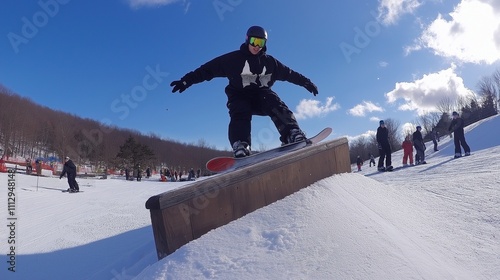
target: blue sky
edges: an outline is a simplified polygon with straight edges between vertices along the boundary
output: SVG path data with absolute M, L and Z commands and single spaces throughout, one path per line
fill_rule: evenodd
M 105 123 L 187 143 L 198 143 L 201 139 L 208 144 L 223 149 L 229 148 L 227 137 L 228 116 L 224 91 L 227 80 L 221 78 L 192 86 L 181 94 L 172 94 L 169 84 L 213 58 L 238 48 L 244 40 L 247 27 L 261 24 L 268 32 L 268 52 L 290 68 L 308 77 L 318 86 L 319 95 L 315 97 L 302 87 L 279 81 L 272 87 L 295 113 L 303 130 L 311 136 L 328 125 L 335 130 L 330 138 L 366 136 L 376 130 L 379 119 L 392 118 L 403 124 L 415 122 L 419 114 L 436 110 L 435 105 L 445 97 L 455 99 L 477 90 L 477 84 L 483 76 L 491 76 L 500 66 L 500 2 L 493 0 L 433 0 L 325 1 L 259 1 L 237 0 L 186 1 L 164 0 L 127 0 L 113 1 L 41 0 L 37 1 L 9 1 L 0 12 L 0 83 L 14 92 L 47 107 Z M 252 126 L 253 149 L 271 148 L 279 143 L 277 131 L 267 117 L 255 117 Z

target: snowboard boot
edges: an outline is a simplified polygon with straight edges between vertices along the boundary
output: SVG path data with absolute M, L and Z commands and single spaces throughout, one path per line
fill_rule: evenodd
M 236 158 L 240 158 L 245 157 L 250 155 L 250 147 L 247 142 L 241 141 L 235 141 L 237 142 L 233 143 L 233 149 L 234 157 Z
M 389 165 L 386 169 L 385 167 L 385 171 L 392 171 L 393 170 L 393 166 L 391 165 L 390 167 Z
M 378 171 L 383 172 L 387 171 L 386 170 L 385 167 L 381 166 L 382 167 L 378 167 Z
M 288 144 L 293 143 L 304 141 L 307 139 L 304 133 L 299 129 L 291 129 L 287 138 L 287 140 Z

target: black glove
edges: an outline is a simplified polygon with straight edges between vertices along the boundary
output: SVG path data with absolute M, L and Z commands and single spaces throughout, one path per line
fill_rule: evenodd
M 177 80 L 179 81 L 174 81 L 169 85 L 173 87 L 172 92 L 173 93 L 177 92 L 178 90 L 180 94 L 181 93 L 187 89 L 190 85 L 189 83 L 188 83 L 184 80 Z
M 302 86 L 305 88 L 315 96 L 318 94 L 318 90 L 315 84 L 313 83 L 309 80 Z

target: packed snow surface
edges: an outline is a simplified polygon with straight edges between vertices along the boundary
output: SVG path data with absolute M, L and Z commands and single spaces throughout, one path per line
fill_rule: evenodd
M 146 199 L 156 194 L 182 187 L 185 183 L 159 182 L 156 177 L 140 182 L 131 182 L 118 177 L 102 180 L 77 178 L 83 193 L 73 194 L 60 192 L 68 187 L 65 178 L 27 176 L 15 173 L 15 191 L 8 191 L 8 173 L 0 173 L 1 200 L 7 202 L 9 193 L 14 193 L 16 203 L 13 215 L 9 215 L 7 203 L 1 203 L 0 211 L 3 222 L 0 246 L 3 259 L 0 266 L 0 279 L 369 279 L 500 279 L 500 117 L 493 117 L 466 127 L 466 138 L 472 150 L 472 156 L 454 159 L 453 139 L 442 137 L 437 153 L 427 144 L 427 164 L 380 173 L 366 161 L 360 173 L 353 166 L 353 173 L 336 175 L 322 180 L 296 193 L 212 231 L 182 247 L 162 260 L 157 260 L 149 213 L 145 206 Z M 392 153 L 394 167 L 401 166 L 402 151 Z M 10 262 L 14 251 L 15 263 Z

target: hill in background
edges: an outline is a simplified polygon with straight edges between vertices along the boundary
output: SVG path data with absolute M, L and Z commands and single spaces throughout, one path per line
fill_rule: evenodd
M 75 159 L 75 163 L 92 165 L 98 167 L 105 168 L 114 167 L 119 149 L 129 137 L 133 137 L 137 142 L 147 146 L 154 152 L 155 160 L 151 162 L 152 166 L 162 166 L 179 170 L 194 168 L 203 170 L 207 161 L 211 158 L 229 154 L 209 146 L 203 139 L 196 144 L 188 144 L 162 138 L 154 134 L 144 135 L 137 131 L 105 125 L 94 120 L 86 119 L 64 112 L 55 110 L 39 105 L 28 99 L 13 93 L 4 87 L 0 86 L 0 103 L 2 107 L 0 114 L 0 147 L 2 156 L 28 158 L 53 158 L 60 159 L 68 156 Z

